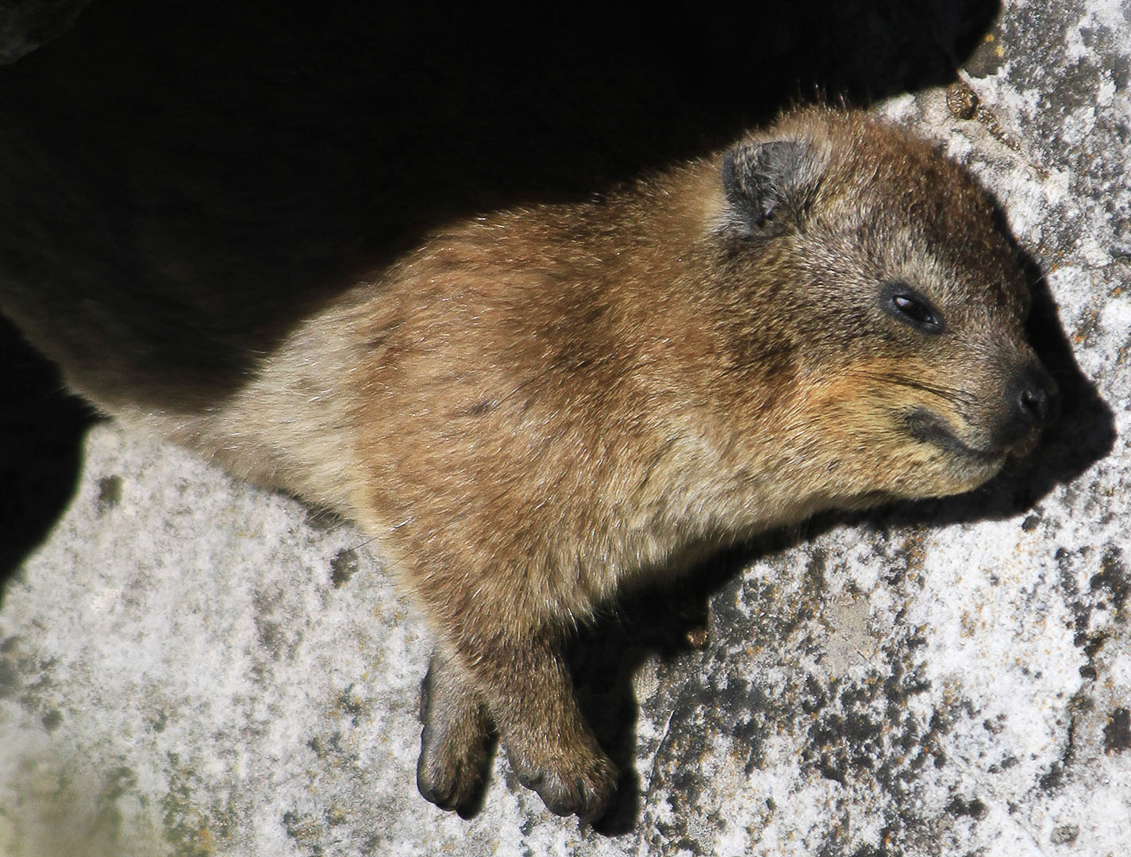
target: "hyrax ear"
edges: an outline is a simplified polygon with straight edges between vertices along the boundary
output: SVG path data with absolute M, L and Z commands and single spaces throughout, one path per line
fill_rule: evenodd
M 734 227 L 747 237 L 770 237 L 781 234 L 800 221 L 807 206 L 807 202 L 816 184 L 818 169 L 810 146 L 800 141 L 773 141 L 740 146 L 725 154 L 722 170 L 722 180 Z

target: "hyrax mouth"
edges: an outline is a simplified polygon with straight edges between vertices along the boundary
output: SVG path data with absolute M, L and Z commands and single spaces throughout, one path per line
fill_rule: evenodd
M 995 424 L 992 429 L 972 430 L 965 439 L 951 421 L 925 407 L 915 407 L 903 415 L 904 427 L 911 437 L 961 458 L 975 465 L 1000 464 L 1007 456 L 1024 457 L 1035 447 L 1041 432 L 1056 416 L 1058 411 L 1058 393 L 1054 382 L 1045 370 L 1035 363 L 1018 371 L 1008 384 L 1000 413 L 991 421 Z M 972 443 L 970 436 L 980 438 Z
M 904 426 L 913 438 L 964 458 L 975 464 L 992 465 L 1002 461 L 1009 450 L 1005 447 L 996 445 L 990 448 L 981 448 L 970 446 L 958 436 L 948 422 L 936 414 L 923 408 L 917 408 L 904 415 Z

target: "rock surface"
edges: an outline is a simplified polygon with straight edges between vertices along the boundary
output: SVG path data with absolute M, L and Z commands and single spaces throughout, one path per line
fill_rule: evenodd
M 1131 839 L 1131 503 L 1128 499 L 1131 317 L 1131 24 L 1120 0 L 1010 1 L 953 86 L 894 96 L 879 107 L 969 165 L 999 197 L 1017 239 L 1043 275 L 1033 334 L 1067 392 L 1064 417 L 1033 460 L 973 496 L 852 518 L 829 518 L 723 558 L 678 593 L 641 595 L 579 644 L 575 658 L 581 693 L 605 744 L 626 770 L 619 810 L 595 829 L 550 815 L 497 758 L 481 811 L 469 822 L 435 809 L 416 794 L 417 692 L 430 649 L 425 628 L 359 530 L 236 482 L 186 453 L 102 421 L 85 432 L 75 493 L 43 543 L 22 559 L 0 602 L 0 854 L 474 855 L 988 855 L 1122 855 Z

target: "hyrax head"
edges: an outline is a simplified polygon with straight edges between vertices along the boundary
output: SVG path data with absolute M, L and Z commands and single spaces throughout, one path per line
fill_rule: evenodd
M 764 377 L 751 385 L 778 389 L 770 420 L 782 452 L 776 465 L 795 469 L 792 478 L 835 505 L 892 497 L 940 496 L 972 489 L 997 473 L 1009 455 L 1027 453 L 1055 410 L 1056 387 L 1026 341 L 1024 327 L 1029 305 L 1028 285 L 989 197 L 966 172 L 917 140 L 865 116 L 812 109 L 786 117 L 766 135 L 733 148 L 722 161 L 723 212 L 715 235 L 725 289 L 741 295 L 745 310 L 734 315 L 727 340 L 733 359 Z

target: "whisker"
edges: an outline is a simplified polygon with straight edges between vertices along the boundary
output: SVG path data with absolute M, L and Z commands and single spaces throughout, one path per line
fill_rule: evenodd
M 941 387 L 927 383 L 917 378 L 913 378 L 892 373 L 878 373 L 866 372 L 860 374 L 864 377 L 874 380 L 924 392 L 957 405 L 967 405 L 976 404 L 977 398 L 960 390 Z

